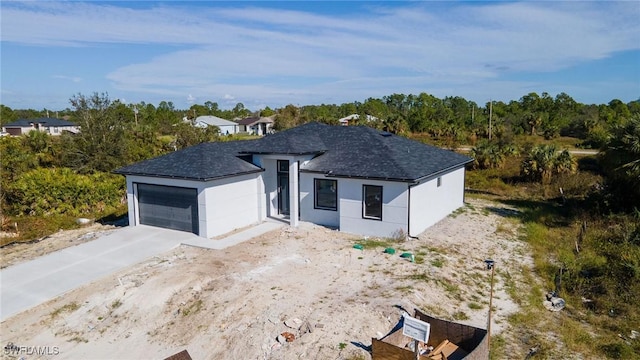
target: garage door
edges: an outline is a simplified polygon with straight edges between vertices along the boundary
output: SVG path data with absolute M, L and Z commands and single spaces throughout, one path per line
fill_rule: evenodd
M 141 224 L 190 232 L 198 234 L 198 214 L 197 189 L 193 188 L 189 188 L 143 184 L 137 184 L 139 212 L 139 220 Z

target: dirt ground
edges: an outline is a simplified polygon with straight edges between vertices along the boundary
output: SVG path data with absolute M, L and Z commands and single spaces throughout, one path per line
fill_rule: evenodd
M 397 323 L 403 308 L 411 312 L 416 307 L 433 315 L 486 329 L 490 289 L 490 273 L 482 260 L 489 258 L 496 260 L 496 269 L 492 333 L 508 336 L 511 330 L 505 318 L 519 309 L 508 295 L 503 274 L 509 274 L 510 281 L 519 281 L 519 271 L 532 263 L 525 244 L 517 239 L 517 224 L 509 218 L 514 210 L 485 200 L 467 199 L 467 206 L 429 229 L 417 239 L 393 243 L 396 254 L 384 254 L 384 247 L 356 249 L 352 245 L 367 243 L 360 237 L 306 223 L 297 228 L 284 227 L 226 250 L 219 251 L 183 246 L 84 286 L 1 322 L 0 343 L 31 347 L 47 347 L 50 355 L 2 354 L 1 359 L 161 359 L 186 349 L 194 359 L 371 359 L 367 349 L 373 337 L 382 337 Z M 78 238 L 113 229 L 98 227 L 28 245 L 3 248 L 3 263 L 14 263 L 42 253 L 47 243 L 54 248 L 78 244 Z M 278 343 L 277 336 L 288 331 L 296 337 L 292 342 Z M 517 358 L 524 358 L 524 353 L 517 347 L 509 351 Z M 416 261 L 399 256 L 404 252 L 412 252 Z
M 74 230 L 61 230 L 36 242 L 24 243 L 16 243 L 0 248 L 0 268 L 4 268 L 40 256 L 68 247 L 78 245 L 90 241 L 107 234 L 117 228 L 112 225 L 103 225 L 99 223 L 93 223 Z

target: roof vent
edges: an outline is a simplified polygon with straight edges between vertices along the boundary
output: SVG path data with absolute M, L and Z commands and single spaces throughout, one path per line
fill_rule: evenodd
M 391 133 L 386 131 L 383 131 L 379 134 L 384 137 L 389 137 L 393 135 Z

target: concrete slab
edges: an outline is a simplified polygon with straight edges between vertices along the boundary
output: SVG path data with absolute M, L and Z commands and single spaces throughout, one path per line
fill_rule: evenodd
M 0 322 L 20 312 L 47 301 L 62 294 L 124 268 L 135 264 L 176 247 L 181 244 L 218 250 L 233 246 L 255 237 L 284 226 L 284 222 L 267 221 L 219 240 L 205 239 L 190 233 L 141 225 L 122 228 L 89 242 L 68 248 L 19 264 L 0 270 Z
M 253 226 L 245 230 L 221 239 L 215 240 L 202 238 L 190 239 L 182 242 L 182 244 L 187 245 L 211 249 L 219 250 L 234 246 L 248 240 L 284 226 L 284 224 L 279 222 L 264 222 L 254 226 Z
M 4 269 L 0 273 L 0 321 L 20 312 L 123 268 L 134 264 L 176 247 L 181 243 L 197 236 L 189 233 L 146 226 L 137 226 L 120 229 L 90 242 L 65 249 Z

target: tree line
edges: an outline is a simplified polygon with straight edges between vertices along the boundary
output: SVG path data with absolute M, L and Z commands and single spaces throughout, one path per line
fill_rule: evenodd
M 508 103 L 498 101 L 488 102 L 482 106 L 461 97 L 446 97 L 441 99 L 425 93 L 414 95 L 395 94 L 354 103 L 296 106 L 290 105 L 277 109 L 266 108 L 253 113 L 240 102 L 231 110 L 221 110 L 215 101 L 192 105 L 189 109 L 179 110 L 170 102 L 163 101 L 157 107 L 149 103 L 127 104 L 112 99 L 105 93 L 94 93 L 90 95 L 77 94 L 70 99 L 70 108 L 55 112 L 56 116 L 68 119 L 81 127 L 80 133 L 51 137 L 43 133 L 33 131 L 20 138 L 2 138 L 2 165 L 3 209 L 7 210 L 7 203 L 15 204 L 21 197 L 12 196 L 13 184 L 26 172 L 41 168 L 50 169 L 68 168 L 81 175 L 109 172 L 119 167 L 203 142 L 234 140 L 235 136 L 220 136 L 216 127 L 195 128 L 190 121 L 201 115 L 211 115 L 235 120 L 251 116 L 275 116 L 275 130 L 282 130 L 312 121 L 337 125 L 340 118 L 355 114 L 360 116 L 349 125 L 365 125 L 451 147 L 461 144 L 472 144 L 476 168 L 500 167 L 503 160 L 521 150 L 514 146 L 513 137 L 523 135 L 551 139 L 563 135 L 575 137 L 585 147 L 604 148 L 611 143 L 610 158 L 631 160 L 609 169 L 618 179 L 633 180 L 633 176 L 623 176 L 626 172 L 635 173 L 638 167 L 634 144 L 627 144 L 629 135 L 640 116 L 640 99 L 627 103 L 614 99 L 607 104 L 589 105 L 579 103 L 563 92 L 553 98 L 546 93 L 531 93 Z M 553 172 L 572 171 L 576 166 L 569 155 L 556 156 L 558 148 L 527 149 L 528 156 L 523 163 L 523 173 L 538 181 L 547 182 Z M 35 118 L 54 115 L 52 110 L 15 110 L 0 104 L 2 124 L 6 124 L 19 118 Z M 617 164 L 613 159 L 606 164 Z

